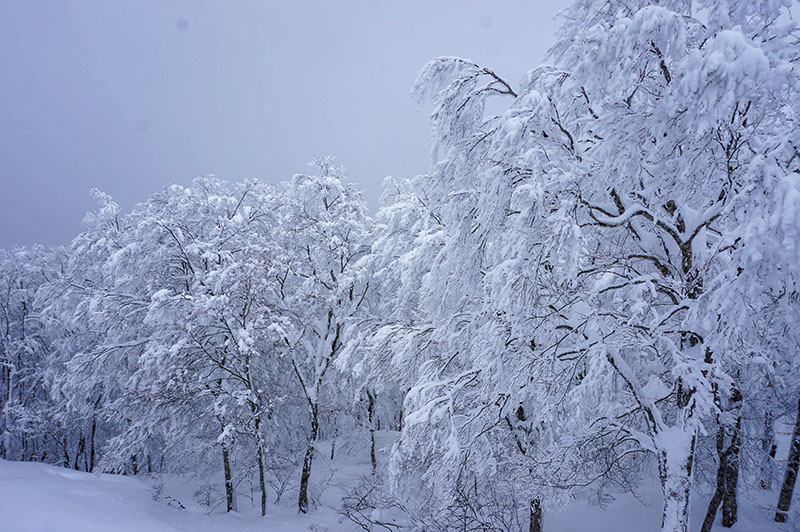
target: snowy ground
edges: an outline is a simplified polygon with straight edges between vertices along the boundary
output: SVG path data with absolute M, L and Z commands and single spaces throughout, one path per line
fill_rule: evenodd
M 193 502 L 193 494 L 198 485 L 197 481 L 174 477 L 167 479 L 160 497 L 154 501 L 152 479 L 82 473 L 41 464 L 0 461 L 0 532 L 334 532 L 356 532 L 361 529 L 341 519 L 334 509 L 340 496 L 342 487 L 370 468 L 366 462 L 345 452 L 333 463 L 325 458 L 329 450 L 322 446 L 315 473 L 318 480 L 331 477 L 316 495 L 321 505 L 307 516 L 298 515 L 292 497 L 288 494 L 280 506 L 269 505 L 267 517 L 261 518 L 247 493 L 240 492 L 238 513 L 227 514 L 218 507 L 209 514 L 209 508 Z M 659 530 L 660 500 L 657 489 L 650 489 L 641 498 L 645 504 L 628 495 L 620 497 L 604 510 L 578 500 L 557 516 L 545 515 L 544 532 L 655 532 Z M 779 528 L 771 519 L 773 513 L 767 509 L 776 497 L 771 493 L 763 495 L 762 508 L 743 500 L 739 521 L 732 530 L 715 527 L 714 531 L 757 532 L 797 530 L 797 525 Z M 697 497 L 693 508 L 692 531 L 698 531 L 708 497 Z M 177 508 L 174 501 L 180 501 L 187 509 Z M 390 435 L 382 434 L 381 441 L 387 443 Z
M 208 516 L 203 508 L 188 507 L 184 510 L 169 506 L 166 496 L 157 501 L 153 499 L 150 484 L 142 480 L 125 476 L 87 474 L 40 464 L 0 461 L 0 530 L 7 532 L 176 532 L 267 531 L 337 531 L 348 532 L 356 530 L 347 523 L 340 523 L 336 512 L 328 508 L 321 508 L 306 516 L 298 515 L 295 508 L 288 506 L 267 508 L 270 515 L 262 519 L 247 501 L 239 500 L 242 513 L 225 514 L 217 511 Z M 172 485 L 173 493 L 180 494 L 180 486 Z
M 616 501 L 604 508 L 588 504 L 582 501 L 575 502 L 558 515 L 544 521 L 545 532 L 659 532 L 662 500 L 657 486 L 653 486 L 638 497 L 640 501 L 628 494 L 618 496 Z M 756 494 L 757 503 L 741 499 L 737 523 L 731 528 L 724 528 L 719 523 L 719 513 L 712 532 L 797 532 L 800 528 L 797 520 L 800 516 L 795 514 L 794 525 L 779 525 L 773 521 L 774 513 L 774 505 L 777 501 L 777 494 L 769 493 Z M 711 493 L 692 498 L 690 532 L 699 532 Z M 800 503 L 795 496 L 795 505 Z

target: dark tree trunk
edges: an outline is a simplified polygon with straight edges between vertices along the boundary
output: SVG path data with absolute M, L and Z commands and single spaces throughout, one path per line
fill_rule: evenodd
M 311 422 L 311 433 L 303 463 L 298 501 L 299 512 L 304 514 L 308 512 L 309 507 L 308 498 L 308 488 L 314 454 L 319 431 L 318 410 L 318 405 L 315 403 L 310 406 Z
M 787 513 L 790 508 L 792 496 L 800 463 L 800 400 L 798 403 L 798 413 L 791 441 L 784 479 L 780 492 L 775 519 L 776 522 L 787 522 Z
M 764 490 L 772 489 L 774 465 L 774 461 L 776 450 L 774 424 L 771 412 L 767 412 L 765 416 L 764 425 L 764 430 L 761 440 L 761 446 L 763 454 L 761 465 L 761 469 L 760 488 Z
M 736 424 L 732 427 L 728 427 L 718 419 L 718 430 L 716 440 L 716 448 L 719 461 L 716 478 L 716 489 L 708 506 L 706 515 L 700 532 L 710 532 L 720 504 L 722 505 L 722 526 L 730 528 L 736 523 L 738 508 L 738 483 L 740 456 L 741 408 L 742 395 L 735 385 L 731 391 L 729 412 L 736 414 Z M 730 433 L 730 444 L 725 447 L 726 432 Z
M 10 367 L 6 365 L 2 365 L 2 380 L 5 384 L 4 402 L 0 403 L 0 407 L 5 410 L 10 402 L 11 398 L 11 388 Z M 11 433 L 10 428 L 8 425 L 9 419 L 8 410 L 6 410 L 3 421 L 3 435 L 1 440 L 0 438 L 0 458 L 7 459 L 7 447 Z
M 531 499 L 530 504 L 529 528 L 529 532 L 542 532 L 542 514 L 541 503 L 539 499 Z
M 47 453 L 47 448 L 48 436 L 46 433 L 43 438 L 42 451 L 39 461 L 41 462 L 45 462 L 46 461 Z
M 35 449 L 35 441 L 31 446 L 28 440 L 23 433 L 21 436 L 22 454 L 22 460 L 25 461 L 33 458 L 33 452 L 29 453 L 29 449 Z
M 132 472 L 133 476 L 138 474 L 138 461 L 137 456 L 138 455 L 134 454 L 131 456 Z
M 705 517 L 701 527 L 701 532 L 710 532 L 714 522 L 719 507 L 724 496 L 727 465 L 727 456 L 724 450 L 724 428 L 720 426 L 717 433 L 716 440 L 716 447 L 719 461 L 716 478 L 716 489 L 709 503 Z
M 70 466 L 70 459 L 68 451 L 68 441 L 66 436 L 65 435 L 63 442 L 63 457 L 64 461 L 63 466 L 65 468 L 69 468 Z
M 96 418 L 93 416 L 90 438 L 89 466 L 88 471 L 93 471 L 94 469 L 96 452 L 95 448 L 96 426 Z
M 377 467 L 375 449 L 375 439 L 374 416 L 375 396 L 369 391 L 367 391 L 368 403 L 368 417 L 370 436 L 370 454 L 372 473 L 374 476 Z
M 727 452 L 727 456 L 725 474 L 725 486 L 722 504 L 722 526 L 728 528 L 732 527 L 737 521 L 738 509 L 738 492 L 737 488 L 739 475 L 740 453 L 740 437 L 739 435 L 741 420 L 737 420 L 737 424 L 733 434 L 731 443 Z
M 716 478 L 716 489 L 709 503 L 706 514 L 700 532 L 710 532 L 718 510 L 721 503 L 722 507 L 722 526 L 730 528 L 737 521 L 738 509 L 738 494 L 737 489 L 739 472 L 740 442 L 740 419 L 731 435 L 731 444 L 724 449 L 725 432 L 723 427 L 719 428 L 717 436 L 717 451 L 719 461 Z
M 263 450 L 263 446 L 259 443 L 258 454 L 259 478 L 259 486 L 261 494 L 261 513 L 262 517 L 266 515 L 267 494 L 266 489 L 264 466 Z
M 96 435 L 97 423 L 96 412 L 102 399 L 103 394 L 99 394 L 94 404 L 94 410 L 92 416 L 92 425 L 90 437 L 89 471 L 94 471 L 96 452 Z
M 261 422 L 260 416 L 257 416 L 255 420 L 255 424 L 257 439 L 257 449 L 259 473 L 259 486 L 261 494 L 261 515 L 266 516 L 266 508 L 267 498 L 264 465 L 264 445 L 260 430 Z
M 738 483 L 740 460 L 741 408 L 742 396 L 737 386 L 733 386 L 730 397 L 731 411 L 735 413 L 736 419 L 732 432 L 729 446 L 726 450 L 725 473 L 725 480 L 722 505 L 722 526 L 729 528 L 736 523 L 738 515 Z
M 80 469 L 80 460 L 81 456 L 85 451 L 86 442 L 85 441 L 85 437 L 81 431 L 79 434 L 79 441 L 78 445 L 74 459 L 73 469 L 78 470 Z
M 234 492 L 232 480 L 229 456 L 229 452 L 226 444 L 222 444 L 222 448 L 224 471 L 224 478 L 226 497 L 226 511 L 231 512 L 234 508 Z

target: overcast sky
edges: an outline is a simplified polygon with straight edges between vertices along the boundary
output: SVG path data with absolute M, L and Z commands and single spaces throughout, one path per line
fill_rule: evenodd
M 195 176 L 209 174 L 232 180 L 255 177 L 277 182 L 307 170 L 306 164 L 314 155 L 334 155 L 375 208 L 383 177 L 423 173 L 429 165 L 430 130 L 427 122 L 430 106 L 416 107 L 408 92 L 423 64 L 437 56 L 452 55 L 470 58 L 515 82 L 541 61 L 555 31 L 554 15 L 566 1 L 329 1 L 71 0 L 0 0 L 0 246 L 67 243 L 81 228 L 83 214 L 94 207 L 87 191 L 95 186 L 111 194 L 126 209 L 170 183 L 188 184 Z

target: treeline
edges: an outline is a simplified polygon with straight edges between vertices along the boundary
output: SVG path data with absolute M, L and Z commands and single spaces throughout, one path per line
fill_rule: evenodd
M 583 493 L 600 502 L 649 482 L 658 482 L 664 498 L 662 531 L 686 531 L 691 496 L 712 489 L 702 529 L 708 532 L 719 514 L 723 527 L 735 524 L 741 494 L 779 488 L 775 521 L 798 520 L 789 511 L 800 458 L 800 336 L 800 126 L 798 31 L 789 11 L 797 2 L 667 2 L 579 0 L 567 12 L 547 65 L 531 70 L 517 86 L 472 61 L 442 57 L 425 66 L 413 90 L 420 100 L 433 100 L 434 162 L 429 174 L 385 183 L 381 207 L 371 219 L 361 197 L 329 159 L 317 160 L 318 176 L 300 176 L 279 185 L 199 179 L 190 187 L 170 187 L 124 215 L 108 197 L 98 193 L 99 209 L 86 217 L 86 230 L 65 249 L 34 248 L 2 255 L 3 457 L 46 461 L 86 470 L 224 472 L 227 508 L 235 509 L 235 484 L 246 476 L 259 484 L 265 512 L 267 493 L 297 490 L 299 511 L 309 511 L 309 474 L 320 439 L 347 440 L 371 459 L 373 475 L 344 496 L 342 514 L 368 530 L 540 530 L 543 512 Z M 375 460 L 374 432 L 380 425 L 401 431 L 385 470 Z M 777 456 L 779 430 L 790 430 L 786 456 Z
M 89 471 L 96 469 L 132 473 L 160 471 L 224 471 L 228 510 L 235 508 L 234 487 L 244 471 L 256 470 L 262 494 L 262 513 L 266 506 L 267 482 L 273 482 L 278 499 L 296 466 L 302 466 L 299 507 L 308 511 L 308 478 L 321 425 L 327 430 L 359 400 L 353 388 L 333 389 L 327 376 L 343 343 L 342 326 L 364 300 L 364 289 L 350 272 L 364 252 L 368 220 L 361 194 L 343 182 L 329 160 L 319 160 L 320 176 L 298 176 L 275 187 L 254 181 L 232 184 L 209 178 L 196 180 L 191 187 L 171 186 L 123 215 L 107 195 L 96 193 L 100 209 L 86 216 L 86 229 L 67 249 L 18 251 L 2 257 L 4 327 L 3 356 L 3 438 L 0 452 L 4 458 L 46 461 Z

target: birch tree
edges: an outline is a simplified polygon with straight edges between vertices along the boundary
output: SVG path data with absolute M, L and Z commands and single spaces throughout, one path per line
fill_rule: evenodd
M 351 184 L 345 182 L 343 170 L 335 166 L 331 157 L 314 161 L 322 176 L 297 175 L 282 187 L 279 210 L 280 224 L 275 237 L 284 258 L 282 269 L 276 270 L 281 315 L 286 324 L 280 330 L 288 347 L 292 371 L 308 407 L 308 437 L 301 473 L 298 501 L 299 512 L 306 513 L 309 509 L 308 489 L 313 461 L 320 432 L 321 412 L 331 378 L 336 370 L 334 363 L 343 348 L 345 323 L 363 300 L 367 285 L 356 282 L 351 272 L 358 259 L 366 251 L 364 238 L 369 222 L 361 193 Z M 326 397 L 336 401 L 337 393 Z

